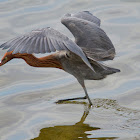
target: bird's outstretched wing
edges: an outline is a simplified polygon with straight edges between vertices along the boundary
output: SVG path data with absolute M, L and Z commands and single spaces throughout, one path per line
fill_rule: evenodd
M 98 18 L 88 11 L 83 11 L 73 14 L 69 14 L 71 13 L 66 14 L 66 16 L 76 17 L 82 19 L 95 23 L 97 26 L 100 26 L 101 21 L 100 20 L 99 18 Z
M 94 71 L 93 67 L 92 67 L 83 51 L 82 50 L 79 46 L 67 37 L 59 32 L 49 27 L 48 28 L 44 28 L 39 30 L 34 30 L 30 33 L 24 35 L 13 39 L 1 45 L 0 48 L 7 49 L 9 48 L 8 52 L 13 51 L 13 54 L 20 53 L 26 53 L 30 54 L 35 53 L 44 53 L 55 52 L 57 49 L 57 51 L 66 50 L 70 51 L 76 54 L 81 57 L 82 60 Z
M 96 18 L 95 17 L 89 14 L 91 13 L 88 12 L 79 12 L 81 13 L 77 14 L 79 16 L 73 16 L 70 14 L 66 14 L 61 20 L 62 24 L 64 24 L 71 32 L 74 35 L 76 44 L 81 47 L 83 51 L 87 54 L 87 56 L 95 60 L 97 60 L 101 61 L 113 59 L 115 55 L 115 49 L 111 41 L 104 31 L 99 27 L 97 23 L 91 22 L 90 19 L 91 17 L 91 20 Z M 87 19 L 85 15 L 90 15 Z M 82 17 L 82 15 L 83 15 L 85 16 Z M 81 15 L 81 18 L 80 16 Z

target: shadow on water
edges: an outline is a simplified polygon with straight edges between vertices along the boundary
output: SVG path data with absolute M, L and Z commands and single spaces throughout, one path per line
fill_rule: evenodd
M 85 110 L 79 122 L 78 122 L 73 125 L 59 125 L 51 127 L 41 129 L 40 132 L 39 136 L 31 140 L 75 140 L 80 139 L 89 140 L 93 139 L 100 140 L 113 140 L 117 138 L 118 137 L 92 137 L 91 139 L 91 135 L 90 132 L 87 131 L 95 131 L 100 129 L 102 128 L 97 127 L 93 127 L 88 124 L 84 123 L 84 122 L 88 115 L 90 111 L 91 107 L 92 106 L 88 106 L 85 102 L 79 102 L 73 101 L 75 102 L 67 102 L 64 104 L 84 104 L 85 106 Z M 90 136 L 90 138 L 87 137 Z
M 118 134 L 118 136 L 114 135 L 114 137 L 110 135 L 110 136 L 105 137 L 105 135 L 101 135 L 104 133 L 105 128 L 100 126 L 101 127 L 94 127 L 87 123 L 84 123 L 86 119 L 89 114 L 89 112 L 91 116 L 93 111 L 97 110 L 101 113 L 102 111 L 102 113 L 100 117 L 102 121 L 104 119 L 106 119 L 102 122 L 105 122 L 106 120 L 107 124 L 106 125 L 112 128 L 109 130 L 111 134 L 111 132 L 116 130 L 121 129 L 120 134 L 121 135 L 128 134 L 127 131 L 128 129 L 130 132 L 134 132 L 134 130 L 137 135 L 139 132 L 137 128 L 139 127 L 140 128 L 138 124 L 139 124 L 140 112 L 139 110 L 134 110 L 126 107 L 120 106 L 118 102 L 116 100 L 108 99 L 95 99 L 91 102 L 94 102 L 94 104 L 91 108 L 86 102 L 73 101 L 69 101 L 61 103 L 59 104 L 80 104 L 85 106 L 84 112 L 80 120 L 73 125 L 57 125 L 49 127 L 43 128 L 40 131 L 40 132 L 39 136 L 31 140 L 75 140 L 80 139 L 89 140 L 93 139 L 100 140 L 114 140 L 120 137 Z M 94 120 L 92 124 L 95 124 L 93 123 L 99 120 L 97 119 L 96 121 L 96 117 L 92 116 Z M 97 135 L 93 135 L 93 133 L 96 133 L 97 131 Z M 103 114 L 104 116 L 105 117 L 101 117 Z M 115 119 L 113 116 L 113 115 L 115 115 Z M 117 121 L 116 119 L 117 117 Z M 121 124 L 120 122 L 121 120 Z

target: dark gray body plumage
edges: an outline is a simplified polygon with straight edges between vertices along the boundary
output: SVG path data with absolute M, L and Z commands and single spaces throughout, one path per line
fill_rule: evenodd
M 92 67 L 94 68 L 95 72 L 90 69 L 82 60 L 80 57 L 69 51 L 60 51 L 62 52 L 58 52 L 57 55 L 62 64 L 65 71 L 73 75 L 74 76 L 78 79 L 83 80 L 99 80 L 105 78 L 107 75 L 115 73 L 120 71 L 120 70 L 113 68 L 108 67 L 100 63 L 89 58 L 90 59 L 88 59 Z

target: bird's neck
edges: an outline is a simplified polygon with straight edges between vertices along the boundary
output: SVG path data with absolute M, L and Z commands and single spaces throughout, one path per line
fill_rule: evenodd
M 56 68 L 63 69 L 63 68 L 60 62 L 56 57 L 56 56 L 52 54 L 52 55 L 47 56 L 39 58 L 38 58 L 31 54 L 17 54 L 16 53 L 15 58 L 21 58 L 25 60 L 25 62 L 31 66 L 36 67 L 52 67 Z

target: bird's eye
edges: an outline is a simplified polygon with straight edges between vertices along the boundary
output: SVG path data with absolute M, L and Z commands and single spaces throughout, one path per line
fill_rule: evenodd
M 66 56 L 69 60 L 70 57 L 66 52 Z
M 3 59 L 7 60 L 9 58 L 6 57 Z
M 7 57 L 6 57 L 2 60 L 5 61 L 9 58 Z

